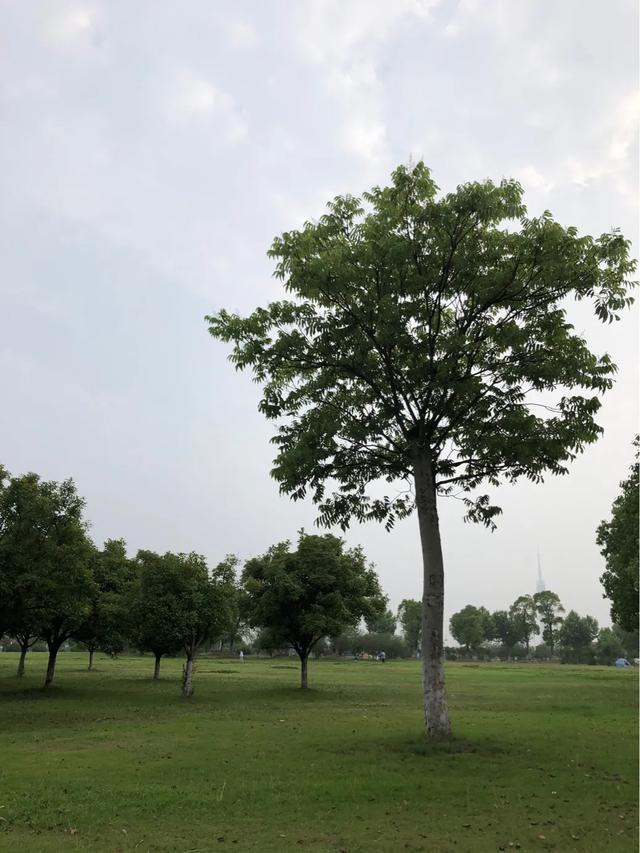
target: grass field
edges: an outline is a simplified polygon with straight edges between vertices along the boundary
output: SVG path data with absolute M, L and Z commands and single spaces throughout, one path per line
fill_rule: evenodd
M 180 660 L 163 660 L 162 680 L 151 682 L 152 658 L 96 659 L 96 671 L 87 673 L 85 655 L 61 654 L 54 688 L 41 691 L 46 655 L 34 653 L 27 658 L 28 674 L 20 681 L 14 677 L 17 655 L 0 653 L 0 850 L 5 851 L 238 851 L 432 851 L 635 851 L 637 847 L 637 672 L 607 668 L 530 665 L 448 664 L 449 697 L 456 738 L 449 744 L 426 747 L 421 737 L 420 678 L 418 662 L 310 662 L 310 691 L 297 690 L 298 670 L 294 660 L 199 661 L 193 700 L 183 700 L 179 694 Z

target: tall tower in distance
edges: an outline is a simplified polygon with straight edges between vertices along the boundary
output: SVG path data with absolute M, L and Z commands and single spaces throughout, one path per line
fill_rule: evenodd
M 537 558 L 538 576 L 536 584 L 536 592 L 539 593 L 545 591 L 546 587 L 545 582 L 542 576 L 541 571 L 540 553 L 538 548 L 537 554 Z

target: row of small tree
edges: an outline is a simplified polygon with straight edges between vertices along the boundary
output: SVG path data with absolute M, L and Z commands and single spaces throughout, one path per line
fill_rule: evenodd
M 558 594 L 548 590 L 531 595 L 519 596 L 508 610 L 500 610 L 490 613 L 486 608 L 468 605 L 451 617 L 449 631 L 467 655 L 491 654 L 496 648 L 486 644 L 499 644 L 499 650 L 505 658 L 530 656 L 533 637 L 541 634 L 543 643 L 535 648 L 535 658 L 550 658 L 557 654 L 564 663 L 610 663 L 620 655 L 637 657 L 638 632 L 629 632 L 616 625 L 600 630 L 597 620 L 590 615 L 581 616 L 573 609 L 566 614 Z
M 244 628 L 257 628 L 273 647 L 293 647 L 301 660 L 301 686 L 307 687 L 307 658 L 322 640 L 356 630 L 363 618 L 371 630 L 386 630 L 393 621 L 375 573 L 360 548 L 348 549 L 336 536 L 310 536 L 301 531 L 295 550 L 288 541 L 273 546 L 264 555 L 248 560 L 237 578 L 238 560 L 230 555 L 211 571 L 203 557 L 195 553 L 162 555 L 143 549 L 132 559 L 127 556 L 124 540 L 108 540 L 101 551 L 91 542 L 83 515 L 84 503 L 71 480 L 60 483 L 42 481 L 35 473 L 13 478 L 0 468 L 0 633 L 14 637 L 20 648 L 18 675 L 24 674 L 26 653 L 38 639 L 45 641 L 49 654 L 45 686 L 53 682 L 58 651 L 69 639 L 82 644 L 89 650 L 89 670 L 96 650 L 113 655 L 132 647 L 155 656 L 154 678 L 158 678 L 163 655 L 184 653 L 183 694 L 192 695 L 194 662 L 200 650 L 208 643 L 241 634 Z
M 84 502 L 70 479 L 62 483 L 42 481 L 35 473 L 11 478 L 4 469 L 0 471 L 0 633 L 15 637 L 20 649 L 18 676 L 24 674 L 26 653 L 40 639 L 46 643 L 49 655 L 44 686 L 53 683 L 59 649 L 70 640 L 82 643 L 88 650 L 90 670 L 96 650 L 115 655 L 128 646 L 155 654 L 157 678 L 161 656 L 182 650 L 186 658 L 183 689 L 190 696 L 193 661 L 202 644 L 230 628 L 237 608 L 237 595 L 234 583 L 233 565 L 228 559 L 210 572 L 203 557 L 196 554 L 159 554 L 141 550 L 134 559 L 128 559 L 124 540 L 108 540 L 100 551 L 88 537 L 88 525 L 83 518 Z

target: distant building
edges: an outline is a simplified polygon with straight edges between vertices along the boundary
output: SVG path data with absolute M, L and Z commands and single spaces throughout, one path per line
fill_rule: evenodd
M 537 556 L 538 576 L 536 586 L 536 592 L 538 593 L 542 592 L 546 590 L 546 585 L 541 573 L 541 567 L 539 550 Z

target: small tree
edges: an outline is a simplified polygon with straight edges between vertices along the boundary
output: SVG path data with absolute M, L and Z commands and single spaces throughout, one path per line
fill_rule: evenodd
M 621 493 L 614 501 L 611 512 L 611 519 L 600 524 L 597 533 L 597 542 L 606 561 L 606 569 L 600 579 L 604 587 L 606 597 L 611 600 L 611 619 L 627 631 L 637 630 L 639 625 L 639 506 L 638 498 L 639 488 L 639 466 L 638 457 L 640 446 L 640 439 L 637 435 L 633 443 L 636 448 L 636 460 L 632 466 L 628 477 L 620 483 Z
M 562 614 L 564 610 L 558 595 L 549 590 L 533 594 L 533 598 L 540 621 L 542 625 L 542 637 L 543 641 L 549 648 L 552 656 L 555 648 L 557 630 L 558 626 L 562 624 L 563 620 Z
M 316 536 L 300 533 L 296 551 L 291 551 L 289 541 L 271 547 L 265 555 L 247 561 L 242 576 L 242 582 L 251 600 L 251 620 L 253 625 L 269 630 L 273 639 L 294 648 L 301 661 L 301 688 L 308 687 L 308 656 L 315 645 L 322 637 L 335 636 L 350 628 L 355 628 L 362 618 L 373 619 L 384 607 L 384 601 L 376 575 L 359 548 L 346 550 L 343 541 L 332 535 Z
M 127 558 L 125 541 L 121 539 L 117 540 L 110 539 L 105 541 L 102 551 L 95 551 L 91 564 L 94 582 L 94 589 L 89 617 L 74 633 L 73 637 L 89 651 L 88 671 L 92 671 L 94 654 L 98 650 L 114 656 L 123 650 L 127 642 L 128 610 L 133 589 L 135 574 L 133 562 Z
M 188 698 L 193 694 L 193 672 L 195 659 L 203 644 L 230 631 L 235 623 L 237 616 L 237 602 L 234 581 L 235 558 L 228 559 L 217 566 L 213 573 L 209 573 L 204 557 L 191 552 L 191 554 L 165 555 L 165 560 L 170 562 L 175 572 L 174 593 L 176 597 L 176 611 L 179 615 L 177 634 L 186 656 L 182 686 L 183 695 Z
M 503 644 L 505 656 L 508 660 L 512 657 L 514 648 L 516 645 L 524 640 L 526 628 L 524 621 L 520 616 L 504 610 L 500 610 L 491 614 L 487 632 L 488 639 L 498 640 Z
M 421 641 L 422 619 L 422 605 L 420 601 L 408 599 L 401 600 L 398 610 L 398 619 L 401 625 L 405 640 L 410 650 L 414 654 L 419 650 Z
M 489 623 L 490 617 L 488 611 L 483 607 L 478 608 L 468 604 L 464 609 L 452 615 L 449 625 L 451 634 L 457 642 L 465 648 L 467 652 L 475 652 L 488 637 Z
M 558 632 L 557 642 L 561 650 L 561 658 L 564 663 L 590 663 L 593 659 L 593 653 L 592 644 L 598 635 L 599 629 L 596 618 L 589 616 L 581 617 L 572 609 L 565 618 Z
M 299 500 L 310 494 L 319 507 L 319 524 L 346 528 L 352 520 L 382 520 L 388 528 L 416 508 L 421 539 L 424 588 L 422 642 L 425 725 L 427 735 L 442 736 L 450 733 L 443 668 L 444 567 L 437 506 L 439 496 L 465 492 L 469 519 L 492 526 L 500 509 L 476 489 L 524 477 L 539 483 L 546 474 L 565 474 L 570 461 L 601 434 L 595 419 L 601 394 L 611 387 L 615 366 L 608 357 L 594 355 L 566 317 L 569 302 L 590 299 L 600 320 L 610 321 L 630 303 L 628 278 L 636 266 L 629 258 L 629 242 L 615 231 L 593 240 L 555 222 L 550 213 L 528 219 L 520 185 L 514 181 L 468 183 L 441 198 L 428 169 L 420 162 L 415 167 L 395 169 L 390 187 L 376 187 L 361 198 L 336 197 L 320 220 L 276 238 L 270 252 L 291 299 L 275 302 L 243 319 L 224 310 L 207 318 L 211 334 L 234 345 L 232 358 L 237 368 L 249 368 L 263 385 L 262 413 L 281 422 L 274 441 L 278 449 L 273 471 L 283 492 Z M 381 495 L 378 484 L 404 481 L 407 487 Z
M 615 660 L 622 656 L 626 657 L 627 652 L 623 645 L 621 638 L 612 628 L 602 628 L 598 635 L 595 650 L 596 661 L 600 664 L 605 665 L 609 665 L 613 664 Z
M 58 650 L 88 616 L 94 589 L 90 561 L 93 547 L 87 535 L 87 523 L 83 520 L 84 500 L 78 495 L 72 479 L 62 482 L 44 481 L 36 474 L 30 473 L 3 483 L 0 493 L 0 564 L 7 576 L 14 609 L 13 632 L 24 640 L 38 636 L 46 640 L 49 655 L 44 687 L 48 687 L 53 682 Z
M 529 657 L 531 636 L 540 634 L 540 630 L 537 621 L 538 614 L 535 602 L 531 595 L 524 595 L 517 598 L 515 602 L 511 605 L 510 612 L 511 618 L 517 622 L 519 626 L 519 637 L 518 642 L 523 641 L 525 644 L 527 657 Z
M 236 571 L 239 564 L 238 558 L 234 555 L 228 555 L 220 566 L 225 565 L 229 582 L 235 587 L 235 603 L 233 613 L 233 618 L 228 631 L 221 639 L 221 650 L 226 644 L 231 652 L 236 647 L 247 643 L 251 633 L 249 614 L 250 608 L 250 601 L 245 591 L 236 585 Z
M 622 645 L 626 657 L 630 659 L 638 658 L 640 653 L 640 634 L 638 630 L 628 631 L 614 623 L 612 627 L 613 632 L 619 639 Z
M 27 560 L 22 559 L 28 551 L 27 545 L 28 539 L 27 533 L 28 525 L 20 525 L 19 513 L 27 510 L 17 495 L 18 486 L 12 480 L 8 471 L 0 464 L 0 637 L 5 633 L 16 639 L 20 649 L 20 655 L 16 675 L 20 677 L 24 676 L 26 655 L 29 649 L 38 639 L 35 633 L 34 616 L 31 610 L 32 598 L 29 594 L 31 576 L 28 571 Z M 24 547 L 22 556 L 17 547 L 19 543 Z
M 139 550 L 135 560 L 137 576 L 130 614 L 130 634 L 133 644 L 141 651 L 151 651 L 155 658 L 153 679 L 158 680 L 160 676 L 160 663 L 163 656 L 177 652 L 181 644 L 181 636 L 182 614 L 178 605 L 177 588 L 177 578 L 174 555 L 170 554 L 161 555 L 147 550 Z

